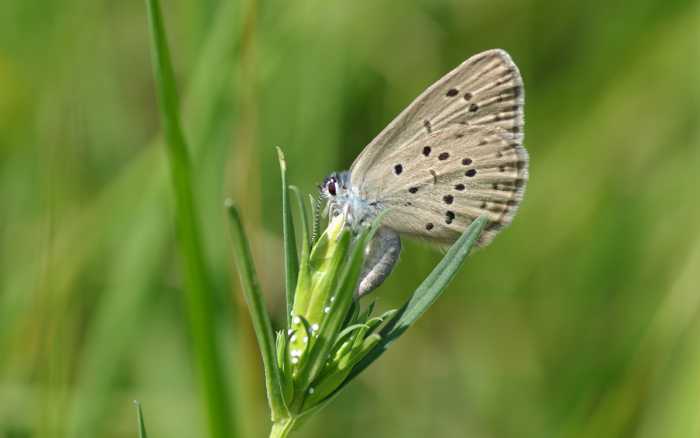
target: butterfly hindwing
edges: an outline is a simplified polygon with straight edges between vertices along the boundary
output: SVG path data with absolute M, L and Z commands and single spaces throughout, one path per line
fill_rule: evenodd
M 419 237 L 442 244 L 449 244 L 459 237 L 473 220 L 482 215 L 489 217 L 489 223 L 479 243 L 483 245 L 489 242 L 498 231 L 511 222 L 522 198 L 528 176 L 528 156 L 521 144 L 499 128 L 491 128 L 458 125 L 444 129 L 410 143 L 388 155 L 380 177 L 366 181 L 379 190 L 377 200 L 382 207 L 389 210 L 384 223 L 399 233 Z

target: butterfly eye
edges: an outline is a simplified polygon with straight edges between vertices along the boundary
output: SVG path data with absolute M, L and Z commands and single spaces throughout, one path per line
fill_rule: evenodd
M 336 196 L 336 185 L 334 180 L 332 178 L 327 184 L 326 188 L 327 188 L 328 193 L 332 196 Z

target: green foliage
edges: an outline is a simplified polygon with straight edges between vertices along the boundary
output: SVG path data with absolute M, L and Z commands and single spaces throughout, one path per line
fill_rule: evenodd
M 286 174 L 286 161 L 281 149 L 277 147 L 278 159 L 280 166 L 282 189 L 281 187 L 282 199 L 284 248 L 285 278 L 286 317 L 289 325 L 293 302 L 293 294 L 294 288 L 297 282 L 298 271 L 298 261 L 296 247 L 296 241 L 291 212 L 289 205 L 289 191 Z
M 231 418 L 231 407 L 225 390 L 225 383 L 217 342 L 218 336 L 211 316 L 213 312 L 213 284 L 207 271 L 194 192 L 193 170 L 190 156 L 180 124 L 179 101 L 162 17 L 158 0 L 146 0 L 148 20 L 152 38 L 151 44 L 156 88 L 175 199 L 175 208 L 178 237 L 185 275 L 185 286 L 195 358 L 204 395 L 203 405 L 207 416 L 210 435 L 214 438 L 229 438 L 235 436 Z
M 301 233 L 297 233 L 291 223 L 292 212 L 287 198 L 286 169 L 283 153 L 278 149 L 283 184 L 282 213 L 286 266 L 292 261 L 299 264 L 298 269 L 292 269 L 299 279 L 291 297 L 292 311 L 288 314 L 286 330 L 277 332 L 276 341 L 272 340 L 272 328 L 258 283 L 248 242 L 244 232 L 239 212 L 232 202 L 227 202 L 234 241 L 234 255 L 262 357 L 265 372 L 267 395 L 273 424 L 270 437 L 289 436 L 297 419 L 317 411 L 365 368 L 374 361 L 435 302 L 456 274 L 486 225 L 486 218 L 479 217 L 453 245 L 439 264 L 399 311 L 391 310 L 378 317 L 372 317 L 374 301 L 362 313 L 355 294 L 367 247 L 380 224 L 382 216 L 376 217 L 371 227 L 356 231 L 347 226 L 345 215 L 341 214 L 331 219 L 326 229 L 309 250 L 307 212 L 298 189 L 292 186 L 299 212 Z M 294 237 L 296 233 L 302 236 L 300 253 L 298 256 Z M 389 324 L 378 334 L 373 332 L 387 320 Z M 291 300 L 287 297 L 287 310 Z
M 474 52 L 498 46 L 508 50 L 523 71 L 526 100 L 525 144 L 531 155 L 531 180 L 515 222 L 488 247 L 472 254 L 439 300 L 373 365 L 305 424 L 302 434 L 311 438 L 462 436 L 594 438 L 698 436 L 698 414 L 700 240 L 697 196 L 700 99 L 696 1 L 449 1 L 366 2 L 234 2 L 215 0 L 173 0 L 162 4 L 182 106 L 182 124 L 188 143 L 200 231 L 214 303 L 210 321 L 217 329 L 226 392 L 241 436 L 262 436 L 269 431 L 269 412 L 262 393 L 263 373 L 250 322 L 237 306 L 244 296 L 232 271 L 231 246 L 222 199 L 232 197 L 241 208 L 273 324 L 285 326 L 284 274 L 279 172 L 275 146 L 283 146 L 289 161 L 288 178 L 309 194 L 329 171 L 346 169 L 364 146 L 425 87 Z M 176 232 L 174 199 L 154 91 L 144 2 L 97 2 L 89 0 L 0 1 L 0 344 L 0 436 L 134 437 L 133 397 L 147 406 L 148 432 L 157 437 L 206 437 L 207 420 L 188 319 L 190 314 Z M 401 307 L 442 256 L 419 243 L 407 242 L 396 271 L 372 297 L 377 303 L 373 315 Z
M 277 365 L 275 350 L 285 349 L 280 344 L 276 348 L 273 338 L 272 328 L 265 304 L 259 288 L 248 241 L 245 235 L 239 213 L 236 207 L 230 202 L 226 204 L 229 214 L 234 244 L 233 246 L 239 274 L 245 298 L 248 305 L 263 361 L 268 399 L 273 422 L 277 420 L 288 416 L 288 412 L 283 395 L 282 370 Z

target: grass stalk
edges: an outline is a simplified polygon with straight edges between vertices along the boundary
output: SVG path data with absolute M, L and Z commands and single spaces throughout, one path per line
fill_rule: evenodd
M 134 401 L 135 406 L 137 411 L 138 436 L 140 438 L 147 438 L 147 434 L 145 426 L 145 422 L 143 416 L 142 406 L 139 401 Z
M 215 320 L 211 296 L 212 284 L 206 268 L 193 191 L 192 168 L 185 138 L 180 125 L 179 104 L 160 7 L 158 0 L 146 0 L 151 39 L 155 83 L 175 199 L 177 229 L 181 256 L 185 272 L 185 291 L 190 328 L 199 380 L 204 394 L 204 404 L 210 435 L 215 438 L 227 438 L 235 436 L 230 417 L 230 406 L 216 340 Z
M 281 419 L 273 424 L 270 433 L 269 438 L 285 438 L 290 436 L 293 429 L 297 421 L 297 417 L 290 417 Z

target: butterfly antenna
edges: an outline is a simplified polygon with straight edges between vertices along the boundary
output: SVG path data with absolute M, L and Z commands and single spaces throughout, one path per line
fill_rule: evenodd
M 310 196 L 313 206 L 313 224 L 311 242 L 313 247 L 317 239 L 320 229 L 322 199 L 319 197 L 314 200 L 312 196 Z

